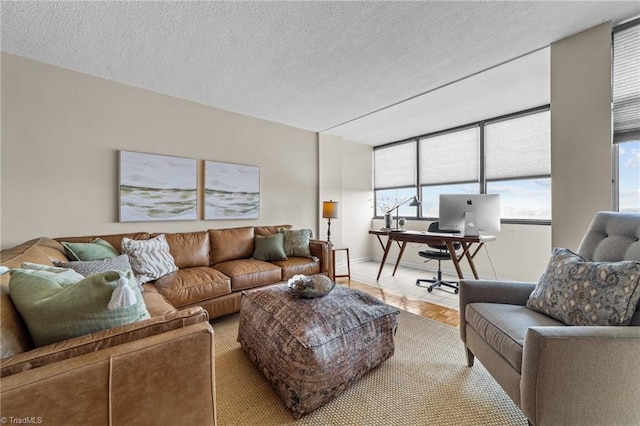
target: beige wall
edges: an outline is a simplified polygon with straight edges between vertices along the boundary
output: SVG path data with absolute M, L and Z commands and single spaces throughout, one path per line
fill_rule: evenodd
M 372 176 L 372 147 L 348 141 L 336 136 L 325 134 L 319 134 L 320 201 L 332 199 L 339 202 L 339 218 L 332 221 L 331 230 L 331 239 L 335 246 L 348 246 L 352 263 L 362 259 L 368 259 L 372 254 L 367 236 L 370 228 L 373 211 L 372 202 L 373 191 Z M 326 238 L 327 226 L 327 219 L 321 219 L 320 228 L 320 234 L 322 238 Z M 344 253 L 338 251 L 336 261 L 338 265 L 345 261 Z
M 1 245 L 5 248 L 39 236 L 64 236 L 115 233 L 142 230 L 176 232 L 245 225 L 290 223 L 297 227 L 309 227 L 317 234 L 318 211 L 318 135 L 314 133 L 143 90 L 2 53 L 1 228 Z M 118 223 L 118 150 L 127 150 L 260 166 L 261 196 L 260 220 Z
M 594 214 L 598 211 L 611 209 L 611 184 L 612 174 L 611 163 L 611 23 L 605 23 L 551 45 L 551 98 L 552 214 L 553 222 L 552 245 L 576 250 Z

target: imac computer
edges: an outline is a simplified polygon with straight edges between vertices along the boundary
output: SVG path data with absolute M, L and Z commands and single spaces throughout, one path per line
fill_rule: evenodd
M 441 194 L 439 204 L 439 228 L 442 230 L 459 232 L 466 236 L 480 236 L 479 232 L 500 232 L 500 201 L 499 194 Z

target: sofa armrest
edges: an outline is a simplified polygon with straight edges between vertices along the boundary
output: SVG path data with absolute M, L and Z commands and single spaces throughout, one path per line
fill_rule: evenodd
M 208 312 L 199 306 L 189 308 L 141 321 L 112 328 L 81 336 L 44 346 L 4 359 L 0 361 L 0 377 L 4 377 L 34 368 L 38 368 L 49 364 L 81 355 L 137 340 L 143 338 L 201 322 L 208 322 Z
M 459 304 L 460 324 L 459 328 L 462 341 L 466 343 L 466 305 L 470 303 L 480 302 L 485 303 L 493 303 L 519 305 L 524 306 L 530 295 L 537 283 L 514 281 L 469 280 L 461 280 L 459 284 Z
M 213 330 L 207 321 L 65 360 L 2 378 L 0 398 L 3 418 L 39 418 L 43 424 L 87 425 L 178 424 L 215 425 L 215 395 L 214 340 Z
M 564 327 L 531 327 L 525 337 L 522 370 L 521 391 L 521 408 L 529 420 L 535 425 L 556 424 L 636 424 L 640 416 L 640 404 L 636 401 L 640 391 L 640 375 L 637 370 L 640 357 L 640 327 L 584 327 L 568 326 Z
M 332 277 L 332 267 L 331 248 L 330 244 L 326 241 L 321 240 L 311 239 L 309 245 L 311 255 L 317 257 L 320 261 L 320 274 L 326 274 L 330 277 Z

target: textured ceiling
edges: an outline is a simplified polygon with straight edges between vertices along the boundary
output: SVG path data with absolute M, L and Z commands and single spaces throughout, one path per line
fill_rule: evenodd
M 440 86 L 452 90 L 452 83 L 478 73 L 540 49 L 553 42 L 606 21 L 617 22 L 640 14 L 640 1 L 497 2 L 485 1 L 457 2 L 15 2 L 1 2 L 3 51 L 111 80 L 312 131 L 325 131 L 361 142 L 375 144 L 401 139 L 400 133 L 391 130 L 403 115 L 388 107 L 421 95 L 438 96 Z M 418 115 L 429 116 L 437 102 L 424 103 Z M 449 107 L 459 114 L 464 96 Z M 536 55 L 546 61 L 549 55 Z M 383 122 L 388 115 L 394 122 Z M 520 96 L 515 91 L 505 96 Z M 380 116 L 370 113 L 387 111 Z

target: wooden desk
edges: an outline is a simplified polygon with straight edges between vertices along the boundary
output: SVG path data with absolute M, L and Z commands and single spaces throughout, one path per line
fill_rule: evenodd
M 496 236 L 465 236 L 453 234 L 441 233 L 435 233 L 416 231 L 396 231 L 370 230 L 369 234 L 376 235 L 381 246 L 384 251 L 377 277 L 379 279 L 394 240 L 400 249 L 394 268 L 392 276 L 395 274 L 407 244 L 409 242 L 425 244 L 442 245 L 447 247 L 459 279 L 464 278 L 460 263 L 463 258 L 466 258 L 469 265 L 475 278 L 479 279 L 473 260 L 486 241 L 495 241 Z M 462 248 L 462 252 L 457 254 L 454 247 L 454 243 L 459 243 Z M 382 240 L 381 236 L 387 236 L 386 246 Z M 472 248 L 475 243 L 477 246 L 473 251 Z

